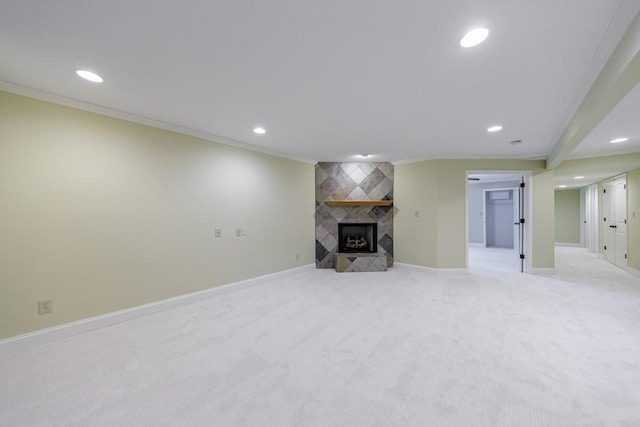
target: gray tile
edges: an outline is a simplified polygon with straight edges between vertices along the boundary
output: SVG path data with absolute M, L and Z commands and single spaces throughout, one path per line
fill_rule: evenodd
M 325 192 L 327 198 L 322 201 L 326 200 L 331 199 L 336 190 L 339 186 L 339 184 L 334 177 L 330 177 L 323 181 L 323 182 L 320 186 L 321 190 Z
M 377 166 L 385 175 L 385 176 L 389 178 L 393 181 L 394 171 L 394 165 L 391 163 L 385 162 L 381 162 L 383 163 L 378 163 Z
M 317 164 L 315 168 L 315 176 L 316 184 L 318 185 L 320 184 L 330 176 L 325 169 L 318 164 Z
M 376 187 L 370 191 L 371 194 L 375 194 L 380 199 L 384 199 L 393 200 L 393 182 L 389 178 L 385 177 L 376 185 Z
M 393 240 L 389 235 L 385 233 L 382 237 L 379 237 L 378 242 L 378 246 L 383 248 L 386 253 L 392 255 L 393 255 Z
M 370 175 L 375 168 L 377 167 L 377 163 L 372 163 L 369 162 L 365 163 L 358 163 L 357 165 L 360 170 L 366 175 Z
M 378 168 L 374 168 L 368 176 L 360 182 L 359 187 L 367 194 L 373 190 L 377 186 L 385 179 L 388 179 Z

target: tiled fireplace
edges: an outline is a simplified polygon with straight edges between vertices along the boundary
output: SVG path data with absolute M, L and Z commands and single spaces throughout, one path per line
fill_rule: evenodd
M 336 254 L 340 253 L 343 262 L 354 263 L 354 269 L 343 271 L 362 271 L 367 265 L 377 268 L 380 260 L 385 268 L 393 265 L 393 176 L 394 168 L 391 163 L 354 163 L 320 162 L 316 166 L 316 268 L 336 268 Z
M 377 223 L 338 223 L 338 237 L 337 252 L 342 253 L 377 253 Z

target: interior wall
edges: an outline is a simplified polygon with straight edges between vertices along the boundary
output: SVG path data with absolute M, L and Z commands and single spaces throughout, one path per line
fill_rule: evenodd
M 0 92 L 0 329 L 0 339 L 216 286 L 314 262 L 314 166 L 216 143 L 11 94 Z M 53 299 L 53 313 L 38 316 L 37 300 Z M 235 237 L 236 227 L 247 227 L 247 236 Z M 213 237 L 216 226 L 222 229 L 222 237 Z
M 555 202 L 555 242 L 561 243 L 580 244 L 580 212 L 581 206 L 580 189 L 570 189 L 566 190 L 555 190 L 554 198 Z
M 395 228 L 396 232 L 396 261 L 406 263 L 435 268 L 466 268 L 466 258 L 466 171 L 497 170 L 513 171 L 520 170 L 524 171 L 529 170 L 533 173 L 531 193 L 533 199 L 532 238 L 532 268 L 546 269 L 554 267 L 554 214 L 553 209 L 554 171 L 545 169 L 545 161 L 521 160 L 431 160 L 417 163 L 396 165 L 396 194 L 394 204 L 396 208 Z M 416 211 L 420 214 L 417 218 Z
M 636 169 L 627 173 L 627 179 L 628 225 L 627 229 L 628 245 L 628 266 L 636 270 L 640 271 L 640 169 Z
M 467 189 L 468 228 L 469 243 L 484 244 L 484 219 L 483 190 L 494 188 L 512 188 L 519 187 L 519 181 L 509 181 L 485 183 L 481 182 L 469 182 Z
M 438 212 L 437 207 L 439 178 L 436 161 L 429 161 L 395 166 L 394 224 L 395 246 L 395 260 L 402 263 L 431 267 L 438 266 L 437 253 L 437 242 Z

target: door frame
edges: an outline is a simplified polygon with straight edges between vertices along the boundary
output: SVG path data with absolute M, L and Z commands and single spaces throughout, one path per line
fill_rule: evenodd
M 532 271 L 532 257 L 533 255 L 532 236 L 533 190 L 533 174 L 531 170 L 466 170 L 465 173 L 465 259 L 465 268 L 469 269 L 469 229 L 468 196 L 468 181 L 469 175 L 478 174 L 487 174 L 520 175 L 523 179 L 525 185 L 524 192 L 524 200 L 520 200 L 524 205 L 524 216 L 525 220 L 523 233 L 524 237 L 524 251 L 525 257 L 523 265 L 524 274 Z
M 584 216 L 583 220 L 584 236 L 583 246 L 591 252 L 597 254 L 599 253 L 599 217 L 598 194 L 599 196 L 598 184 L 592 184 L 584 189 Z

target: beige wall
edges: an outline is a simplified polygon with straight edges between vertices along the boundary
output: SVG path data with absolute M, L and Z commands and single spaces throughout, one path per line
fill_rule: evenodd
M 312 165 L 261 154 L 74 109 L 0 92 L 0 317 L 0 339 L 35 330 L 311 263 L 314 259 L 314 169 Z M 37 315 L 37 300 L 53 299 L 53 314 Z M 235 227 L 248 226 L 247 237 L 235 237 Z M 214 227 L 222 227 L 223 238 L 214 238 Z
M 627 173 L 628 221 L 628 226 L 627 230 L 628 236 L 628 266 L 636 270 L 640 270 L 640 169 L 636 169 Z
M 580 244 L 580 189 L 570 189 L 568 190 L 555 190 L 555 241 L 563 243 Z
M 497 170 L 530 170 L 533 174 L 532 184 L 533 210 L 532 226 L 534 231 L 532 238 L 532 264 L 534 268 L 554 268 L 554 252 L 553 171 L 546 170 L 544 161 L 509 160 L 434 160 L 395 166 L 396 188 L 394 204 L 396 208 L 395 226 L 396 258 L 398 262 L 436 268 L 466 268 L 465 206 L 466 188 L 466 171 Z M 419 217 L 414 216 L 416 211 L 420 213 Z
M 397 262 L 433 267 L 437 266 L 437 221 L 438 213 L 436 204 L 438 199 L 438 176 L 435 162 L 422 162 L 395 166 L 394 213 L 394 257 Z

